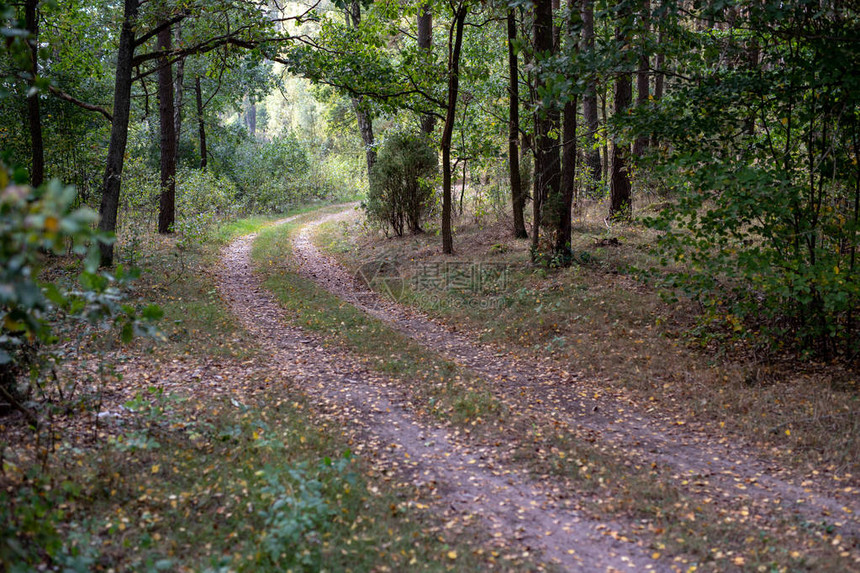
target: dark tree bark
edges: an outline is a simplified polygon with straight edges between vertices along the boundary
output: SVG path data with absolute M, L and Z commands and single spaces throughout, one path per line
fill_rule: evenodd
M 453 37 L 453 46 L 449 41 L 448 76 L 448 88 L 446 114 L 441 141 L 443 177 L 442 234 L 444 254 L 453 254 L 452 215 L 452 186 L 451 143 L 454 127 L 459 86 L 459 63 L 462 44 L 464 23 L 467 15 L 466 3 L 460 2 L 455 10 L 452 24 L 454 33 L 449 35 L 449 39 Z
M 29 84 L 30 88 L 27 99 L 28 121 L 31 143 L 31 164 L 30 179 L 33 187 L 37 187 L 44 182 L 44 148 L 40 110 L 40 95 L 36 87 L 36 80 L 39 71 L 38 56 L 38 36 L 39 32 L 37 6 L 39 0 L 25 0 L 25 26 L 30 35 L 27 41 L 30 54 Z
M 175 130 L 173 76 L 168 54 L 172 48 L 172 32 L 170 27 L 166 27 L 157 34 L 157 46 L 161 55 L 158 60 L 159 67 L 158 80 L 161 157 L 161 188 L 158 232 L 162 234 L 172 233 L 175 220 L 175 188 L 177 139 Z
M 178 150 L 181 137 L 182 123 L 182 115 L 184 99 L 184 70 L 185 58 L 183 57 L 176 62 L 176 68 L 174 76 L 174 129 L 177 141 L 176 146 Z M 181 26 L 176 23 L 175 34 L 175 38 L 180 47 L 182 42 Z
M 200 168 L 205 170 L 207 166 L 207 159 L 208 153 L 206 141 L 206 136 L 204 111 L 201 84 L 199 76 L 195 76 L 195 94 L 197 115 L 200 152 L 201 159 L 200 164 Z
M 364 143 L 367 168 L 369 178 L 377 157 L 372 120 L 369 113 L 364 108 L 363 103 L 364 97 L 351 97 L 352 105 L 356 118 L 360 134 Z
M 590 181 L 588 187 L 589 195 L 593 194 L 598 183 L 603 177 L 601 160 L 599 150 L 596 146 L 595 136 L 599 131 L 597 90 L 596 79 L 594 73 L 590 73 L 587 79 L 583 96 L 583 114 L 586 127 L 585 163 L 590 174 Z M 581 47 L 582 51 L 589 55 L 594 49 L 594 19 L 593 0 L 582 0 L 582 26 Z
M 664 71 L 665 61 L 665 54 L 663 51 L 662 47 L 660 47 L 656 53 L 655 64 L 656 73 L 655 75 L 654 98 L 656 102 L 662 99 L 664 92 L 664 81 L 665 75 Z M 663 31 L 661 28 L 658 34 L 658 47 L 662 46 L 664 39 Z
M 559 202 L 560 167 L 558 147 L 551 134 L 558 124 L 558 112 L 550 109 L 537 111 L 535 121 L 535 163 L 536 191 L 533 199 L 534 215 L 532 238 L 533 253 L 537 254 L 539 246 L 540 228 L 544 223 L 544 208 L 547 201 Z M 534 47 L 537 58 L 553 55 L 553 23 L 552 0 L 536 0 L 534 12 Z M 538 89 L 543 81 L 538 76 Z
M 612 145 L 609 219 L 629 219 L 632 213 L 631 204 L 631 184 L 628 171 L 630 148 L 628 144 L 619 142 L 619 138 L 616 134 L 612 139 Z M 614 113 L 619 114 L 624 113 L 632 103 L 632 82 L 630 73 L 623 70 L 616 74 Z M 622 51 L 622 59 L 624 55 L 622 50 L 629 45 L 629 35 L 627 30 L 629 25 L 629 14 L 628 10 L 622 10 L 615 28 L 615 43 L 618 49 Z M 622 62 L 623 68 L 626 62 Z
M 419 48 L 425 49 L 428 53 L 432 52 L 432 14 L 429 2 L 422 7 L 417 19 L 417 41 Z M 422 116 L 421 121 L 421 130 L 428 135 L 432 134 L 435 126 L 435 116 L 428 114 Z
M 373 128 L 372 117 L 368 112 L 365 105 L 363 96 L 356 96 L 351 98 L 351 102 L 361 137 L 365 147 L 365 153 L 367 169 L 368 182 L 370 179 L 372 170 L 377 158 Z M 361 21 L 361 6 L 359 1 L 356 0 L 347 6 L 345 15 L 347 24 L 355 28 L 359 28 Z
M 527 238 L 528 234 L 526 229 L 524 217 L 525 196 L 522 187 L 519 158 L 519 96 L 518 59 L 514 47 L 517 33 L 514 9 L 509 9 L 507 16 L 508 51 L 509 67 L 509 161 L 514 229 L 514 237 L 519 238 Z
M 575 189 L 576 164 L 577 160 L 577 138 L 576 140 L 578 103 L 574 96 L 570 101 L 566 102 L 563 111 L 562 153 L 560 202 L 556 217 L 557 223 L 554 250 L 555 258 L 565 266 L 569 265 L 571 260 L 572 218 L 572 208 Z M 574 34 L 577 25 L 575 5 L 576 0 L 568 0 L 569 16 L 567 35 L 569 43 L 576 46 Z
M 100 216 L 99 229 L 106 232 L 115 232 L 116 226 L 124 158 L 127 143 L 130 108 L 134 49 L 135 51 L 135 27 L 138 14 L 139 0 L 124 0 L 124 12 L 119 41 L 115 79 L 113 119 L 99 212 Z M 110 266 L 113 262 L 113 244 L 100 243 L 101 265 Z
M 637 96 L 636 101 L 638 106 L 644 106 L 648 104 L 650 92 L 650 55 L 647 51 L 648 38 L 650 34 L 650 0 L 642 0 L 642 8 L 640 14 L 641 19 L 640 26 L 640 47 L 639 64 L 637 72 Z M 633 150 L 633 155 L 637 158 L 641 157 L 645 152 L 648 146 L 649 140 L 648 136 L 640 136 L 635 139 Z

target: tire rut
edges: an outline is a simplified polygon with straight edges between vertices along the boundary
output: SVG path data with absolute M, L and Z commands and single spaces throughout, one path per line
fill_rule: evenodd
M 685 430 L 636 411 L 629 405 L 609 397 L 606 390 L 577 379 L 577 375 L 561 370 L 556 364 L 540 363 L 526 367 L 511 356 L 486 347 L 433 321 L 415 310 L 383 298 L 359 281 L 334 259 L 320 252 L 311 241 L 311 233 L 318 225 L 347 218 L 351 213 L 345 211 L 324 216 L 304 226 L 293 241 L 293 249 L 304 274 L 325 289 L 430 349 L 484 377 L 493 387 L 498 397 L 522 410 L 540 411 L 573 429 L 584 430 L 593 438 L 647 467 L 657 464 L 671 468 L 682 491 L 699 498 L 733 499 L 748 505 L 753 521 L 772 522 L 786 517 L 813 523 L 827 522 L 835 527 L 843 537 L 853 538 L 855 548 L 860 542 L 860 502 L 856 494 L 840 492 L 836 487 L 828 491 L 816 490 L 812 480 L 798 484 L 796 479 L 776 464 L 752 455 L 724 439 L 716 443 L 708 436 Z M 548 412 L 541 407 L 546 404 L 560 406 L 557 411 Z
M 282 373 L 296 382 L 320 408 L 363 437 L 363 442 L 353 449 L 360 455 L 383 458 L 418 487 L 429 488 L 438 500 L 438 510 L 467 517 L 474 515 L 481 517 L 492 537 L 523 552 L 539 552 L 546 561 L 565 571 L 670 571 L 668 563 L 651 559 L 643 543 L 613 538 L 608 532 L 617 525 L 598 522 L 584 516 L 575 509 L 575 499 L 557 500 L 540 491 L 540 486 L 517 471 L 506 468 L 486 456 L 486 452 L 473 450 L 443 427 L 418 419 L 409 412 L 408 399 L 392 380 L 368 370 L 341 349 L 327 349 L 316 336 L 288 325 L 283 311 L 271 294 L 264 290 L 253 271 L 250 255 L 254 234 L 235 239 L 224 251 L 219 276 L 219 293 L 244 326 L 271 355 L 271 359 Z M 280 222 L 294 221 L 293 217 Z

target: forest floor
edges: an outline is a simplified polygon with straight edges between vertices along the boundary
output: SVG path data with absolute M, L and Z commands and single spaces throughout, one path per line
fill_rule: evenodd
M 557 325 L 571 313 L 545 314 L 555 338 L 529 348 L 514 337 L 488 342 L 487 331 L 500 327 L 499 309 L 490 304 L 464 304 L 463 291 L 476 294 L 465 282 L 441 292 L 433 285 L 430 302 L 408 290 L 423 281 L 456 281 L 458 277 L 440 276 L 434 236 L 389 240 L 361 231 L 362 223 L 350 210 L 316 220 L 294 235 L 293 246 L 298 272 L 380 322 L 369 328 L 391 329 L 373 350 L 341 340 L 354 351 L 375 357 L 380 366 L 390 360 L 391 340 L 403 335 L 431 353 L 429 362 L 454 364 L 464 374 L 444 381 L 445 405 L 439 399 L 440 384 L 429 381 L 412 385 L 407 400 L 417 414 L 442 419 L 481 446 L 496 467 L 527 467 L 540 487 L 571 496 L 573 504 L 616 537 L 653 549 L 654 566 L 682 569 L 690 562 L 706 568 L 850 570 L 860 568 L 857 465 L 857 394 L 828 380 L 845 381 L 839 367 L 824 370 L 793 365 L 817 401 L 814 420 L 826 428 L 807 429 L 809 415 L 784 408 L 775 433 L 739 420 L 732 401 L 743 401 L 755 420 L 766 417 L 760 405 L 773 399 L 774 392 L 803 392 L 784 383 L 782 389 L 767 388 L 752 400 L 747 378 L 738 392 L 725 374 L 719 414 L 694 412 L 711 397 L 699 389 L 703 382 L 677 370 L 691 367 L 682 359 L 670 370 L 672 358 L 661 363 L 658 381 L 680 378 L 695 387 L 692 401 L 679 388 L 657 393 L 610 379 L 625 372 L 606 368 L 600 377 L 579 370 L 588 364 L 548 350 L 564 331 Z M 486 246 L 483 258 L 469 252 L 454 263 L 454 272 L 479 273 L 482 265 L 498 269 L 498 251 L 507 252 L 493 228 L 459 233 L 461 243 Z M 550 557 L 565 551 L 547 539 L 532 541 Z M 540 277 L 562 293 L 577 290 L 558 277 Z M 603 359 L 611 362 L 619 349 L 608 339 L 601 341 Z M 644 300 L 650 294 L 628 279 L 623 285 Z M 827 440 L 827 420 L 843 420 L 843 425 Z M 541 313 L 540 285 L 527 313 Z M 829 441 L 823 447 L 805 447 L 803 440 Z M 725 373 L 729 361 L 724 360 L 709 369 Z M 528 320 L 506 326 L 521 334 Z M 661 342 L 677 355 L 678 344 L 664 338 Z M 643 344 L 643 334 L 631 329 L 635 344 Z M 675 395 L 668 408 L 654 402 L 666 402 L 666 393 Z M 313 237 L 330 252 L 325 254 L 315 247 Z M 582 547 L 573 536 L 566 547 Z M 437 274 L 416 276 L 416 269 Z M 415 309 L 423 305 L 433 318 Z M 601 519 L 613 519 L 611 527 L 600 523 Z M 732 420 L 735 427 L 727 430 L 725 420 Z M 585 569 L 600 569 L 596 561 Z M 660 559 L 661 551 L 674 559 Z M 619 244 L 606 239 L 597 244 Z
M 808 571 L 860 571 L 860 509 L 856 419 L 844 414 L 858 411 L 853 379 L 836 365 L 741 361 L 713 355 L 712 348 L 697 348 L 676 333 L 690 327 L 687 309 L 660 303 L 652 290 L 618 270 L 634 250 L 633 228 L 614 242 L 580 228 L 583 245 L 576 270 L 548 271 L 527 266 L 525 244 L 505 238 L 504 223 L 461 225 L 455 262 L 440 256 L 434 235 L 389 240 L 366 230 L 353 206 L 333 206 L 279 220 L 255 219 L 224 227 L 208 241 L 183 252 L 172 238 L 148 237 L 140 250 L 147 268 L 135 296 L 163 307 L 166 342 L 121 346 L 86 329 L 69 329 L 59 345 L 66 358 L 42 400 L 56 406 L 38 433 L 12 415 L 0 421 L 3 436 L 0 517 L 9 543 L 0 548 L 0 566 L 27 564 L 86 570 L 333 570 Z M 484 273 L 480 290 L 468 280 Z

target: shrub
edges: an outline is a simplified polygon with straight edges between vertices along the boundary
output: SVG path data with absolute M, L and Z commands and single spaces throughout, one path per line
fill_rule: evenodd
M 427 179 L 434 175 L 437 169 L 437 156 L 426 137 L 404 132 L 397 132 L 383 141 L 377 160 L 371 172 L 369 194 L 365 209 L 371 219 L 381 224 L 390 226 L 397 236 L 402 236 L 405 228 L 414 233 L 421 232 L 420 224 L 429 207 L 433 194 L 433 188 Z

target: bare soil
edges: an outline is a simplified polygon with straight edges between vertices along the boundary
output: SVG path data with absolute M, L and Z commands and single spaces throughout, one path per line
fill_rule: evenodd
M 379 297 L 334 260 L 317 249 L 311 239 L 315 226 L 352 216 L 350 210 L 337 214 L 330 214 L 304 227 L 294 243 L 295 255 L 300 259 L 302 272 L 322 287 L 444 356 L 475 371 L 492 383 L 497 397 L 520 410 L 534 410 L 551 416 L 575 433 L 579 432 L 623 452 L 645 468 L 655 464 L 673 468 L 685 493 L 695 497 L 740 500 L 748 506 L 753 522 L 770 523 L 784 520 L 831 523 L 856 553 L 860 536 L 860 501 L 854 487 L 835 488 L 833 483 L 802 476 L 761 455 L 741 440 L 690 431 L 670 418 L 646 412 L 632 404 L 618 401 L 597 381 L 585 379 L 550 362 L 525 362 L 446 327 L 409 308 Z M 550 404 L 555 408 L 548 413 L 543 406 Z
M 290 326 L 277 302 L 261 286 L 251 267 L 250 252 L 254 234 L 236 240 L 224 250 L 219 291 L 237 317 L 270 355 L 271 363 L 283 374 L 295 380 L 319 407 L 359 441 L 354 452 L 378 461 L 381 474 L 394 474 L 434 493 L 437 510 L 458 521 L 480 517 L 498 547 L 526 555 L 537 553 L 550 565 L 568 571 L 669 571 L 670 564 L 648 553 L 645 540 L 609 535 L 621 526 L 590 519 L 576 509 L 577 501 L 573 496 L 555 496 L 523 470 L 503 465 L 491 451 L 477 448 L 442 424 L 430 422 L 410 413 L 409 396 L 393 381 L 369 370 L 339 348 L 326 348 L 318 337 Z M 344 297 L 364 295 L 342 268 L 316 252 L 304 233 L 295 246 L 307 274 Z M 391 308 L 376 311 L 399 317 L 416 332 L 425 332 L 423 339 L 450 354 L 462 352 L 461 360 L 470 361 L 477 370 L 484 363 L 485 352 L 445 332 L 418 316 Z M 508 373 L 501 367 L 493 374 L 506 380 L 506 389 L 526 382 L 517 368 Z

